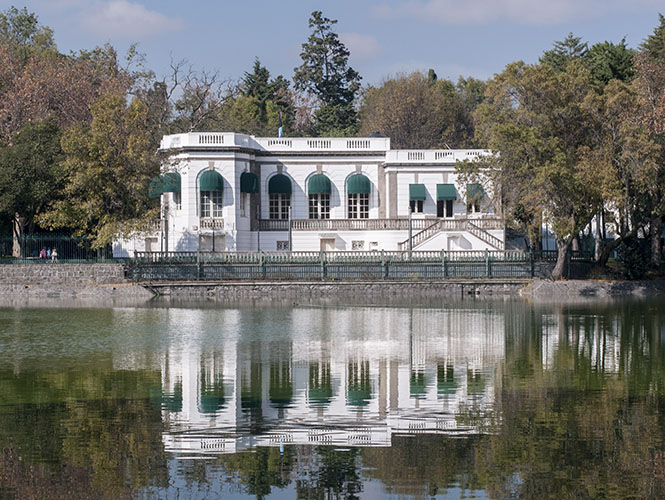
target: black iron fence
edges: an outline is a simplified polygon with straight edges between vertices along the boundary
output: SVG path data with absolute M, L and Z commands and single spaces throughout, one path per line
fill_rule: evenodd
M 91 240 L 87 238 L 79 238 L 62 234 L 47 233 L 39 234 L 24 235 L 15 240 L 10 236 L 0 237 L 0 263 L 41 263 L 46 260 L 42 255 L 47 253 L 49 262 L 93 262 L 113 260 L 111 245 L 99 250 L 92 250 L 91 245 Z M 56 253 L 56 259 L 51 258 L 54 249 Z
M 129 265 L 129 274 L 134 281 L 261 280 L 390 280 L 466 278 L 530 278 L 542 272 L 542 266 L 536 266 L 537 262 L 555 262 L 557 252 L 536 254 L 519 251 L 495 251 L 483 250 L 477 251 L 320 252 L 137 252 Z M 583 261 L 589 257 L 581 254 L 573 254 L 570 261 Z

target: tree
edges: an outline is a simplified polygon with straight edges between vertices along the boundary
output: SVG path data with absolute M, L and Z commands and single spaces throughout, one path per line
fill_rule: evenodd
M 575 37 L 571 32 L 563 41 L 555 41 L 553 49 L 545 52 L 538 61 L 542 64 L 547 64 L 552 67 L 556 72 L 564 72 L 568 63 L 575 60 L 585 59 L 587 57 L 588 49 L 587 43 L 582 41 L 581 37 Z
M 391 144 L 397 149 L 413 148 L 424 149 L 442 146 L 443 138 L 442 134 L 447 121 L 452 118 L 451 107 L 446 104 L 452 99 L 447 99 L 445 93 L 441 91 L 441 81 L 429 81 L 422 73 L 413 73 L 409 75 L 399 75 L 395 78 L 384 81 L 380 87 L 370 87 L 365 94 L 360 110 L 360 135 L 368 135 L 374 132 L 379 132 L 391 138 Z
M 439 80 L 431 72 L 426 76 L 420 73 L 401 75 L 387 80 L 379 87 L 371 87 L 365 92 L 360 109 L 360 134 L 365 135 L 378 132 L 390 137 L 394 148 L 416 148 L 469 147 L 473 145 L 473 111 L 482 100 L 485 84 L 477 80 L 460 78 L 456 86 L 448 80 Z
M 488 84 L 486 101 L 479 106 L 476 112 L 476 139 L 498 153 L 487 160 L 462 167 L 489 176 L 500 191 L 507 215 L 530 222 L 532 241 L 538 237 L 541 220 L 549 223 L 557 241 L 558 257 L 552 276 L 556 279 L 561 278 L 572 241 L 589 222 L 593 213 L 593 192 L 589 190 L 589 172 L 580 161 L 578 151 L 588 142 L 587 119 L 582 103 L 591 86 L 591 75 L 579 64 L 569 64 L 564 72 L 557 72 L 548 64 L 532 66 L 520 62 L 509 65 Z
M 607 41 L 594 44 L 588 52 L 585 61 L 587 66 L 590 70 L 595 81 L 602 85 L 606 85 L 613 79 L 617 79 L 626 82 L 630 81 L 634 74 L 633 58 L 635 54 L 635 51 L 627 47 L 624 38 L 618 45 Z
M 348 65 L 349 52 L 331 27 L 338 22 L 324 17 L 320 11 L 313 11 L 309 20 L 309 26 L 312 32 L 306 43 L 302 44 L 301 58 L 303 62 L 301 66 L 294 68 L 294 79 L 296 90 L 312 92 L 321 102 L 315 113 L 316 120 L 315 132 L 322 135 L 351 135 L 355 133 L 358 120 L 354 102 L 360 88 L 360 75 Z
M 641 53 L 645 54 L 650 60 L 656 60 L 665 61 L 665 16 L 659 13 L 659 25 L 654 30 L 652 34 L 643 41 L 639 48 Z
M 25 125 L 12 139 L 12 145 L 0 148 L 0 177 L 4 180 L 0 185 L 0 214 L 13 220 L 12 229 L 15 244 L 13 253 L 14 257 L 23 257 L 20 253 L 21 247 L 18 243 L 25 230 L 32 233 L 37 218 L 50 202 L 58 198 L 62 190 L 64 178 L 58 164 L 62 157 L 62 151 L 60 146 L 61 130 L 52 120 Z
M 25 7 L 19 10 L 14 7 L 10 7 L 7 11 L 0 13 L 0 46 L 8 48 L 12 55 L 25 64 L 30 57 L 36 53 L 45 51 L 56 52 L 56 47 L 53 37 L 53 33 L 51 29 L 47 27 L 39 26 L 37 16 L 33 13 L 29 13 Z
M 93 238 L 93 248 L 101 248 L 110 243 L 118 234 L 127 233 L 142 226 L 146 221 L 156 217 L 156 208 L 151 209 L 146 188 L 151 178 L 159 173 L 159 164 L 150 132 L 147 128 L 148 110 L 145 102 L 135 97 L 127 107 L 125 96 L 109 94 L 101 97 L 91 108 L 93 118 L 91 123 L 79 123 L 69 128 L 63 136 L 62 143 L 65 158 L 61 165 L 66 176 L 63 198 L 52 203 L 48 211 L 40 217 L 40 222 L 51 228 L 69 228 L 78 236 L 89 236 Z
M 254 64 L 252 73 L 246 72 L 239 85 L 239 95 L 230 104 L 232 108 L 244 108 L 250 103 L 255 103 L 258 107 L 258 116 L 251 116 L 248 122 L 241 122 L 235 125 L 239 128 L 228 128 L 232 130 L 258 135 L 277 135 L 281 120 L 281 125 L 284 130 L 289 130 L 293 127 L 295 109 L 292 99 L 292 94 L 289 89 L 290 84 L 281 74 L 272 80 L 267 68 L 263 67 L 257 58 Z M 223 114 L 228 116 L 227 110 L 223 110 Z

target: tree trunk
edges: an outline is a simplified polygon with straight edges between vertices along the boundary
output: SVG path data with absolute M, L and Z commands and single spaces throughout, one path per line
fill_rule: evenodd
M 551 275 L 552 279 L 556 280 L 563 279 L 564 275 L 565 267 L 568 257 L 571 241 L 566 242 L 563 240 L 557 239 L 557 260 L 554 268 Z
M 595 216 L 596 222 L 595 228 L 594 243 L 595 241 L 594 250 L 594 260 L 597 264 L 600 260 L 602 251 L 603 240 L 602 237 L 600 223 L 601 225 L 601 217 L 600 213 Z
M 651 254 L 650 265 L 656 268 L 659 268 L 661 263 L 661 244 L 662 218 L 659 216 L 654 216 L 651 220 L 650 226 L 651 248 Z
M 24 258 L 24 254 L 22 245 L 22 241 L 24 233 L 25 225 L 25 219 L 17 213 L 14 217 L 12 221 L 12 233 L 13 237 L 12 254 L 13 258 Z

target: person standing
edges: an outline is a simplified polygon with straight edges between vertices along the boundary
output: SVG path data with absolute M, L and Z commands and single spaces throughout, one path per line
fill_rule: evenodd
M 58 257 L 57 249 L 54 247 L 51 252 L 51 258 L 52 262 L 56 262 Z

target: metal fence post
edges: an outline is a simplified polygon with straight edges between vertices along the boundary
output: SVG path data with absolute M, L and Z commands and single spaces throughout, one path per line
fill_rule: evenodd
M 442 272 L 442 276 L 445 280 L 447 272 L 446 267 L 446 260 L 445 251 L 443 248 L 441 251 Z
M 322 249 L 320 252 L 320 278 L 322 282 L 325 278 L 325 267 L 324 256 L 324 252 Z
M 486 247 L 485 252 L 485 273 L 486 277 L 491 277 L 490 263 L 489 258 L 489 251 Z
M 201 266 L 200 253 L 200 249 L 197 249 L 196 260 L 196 269 L 197 267 L 196 278 L 198 280 L 200 280 L 201 276 Z
M 530 271 L 531 277 L 532 279 L 535 275 L 535 273 L 534 258 L 533 249 L 530 249 L 529 255 L 530 259 Z
M 381 279 L 383 280 L 387 279 L 388 272 L 387 267 L 387 263 L 385 257 L 384 249 L 381 249 Z

